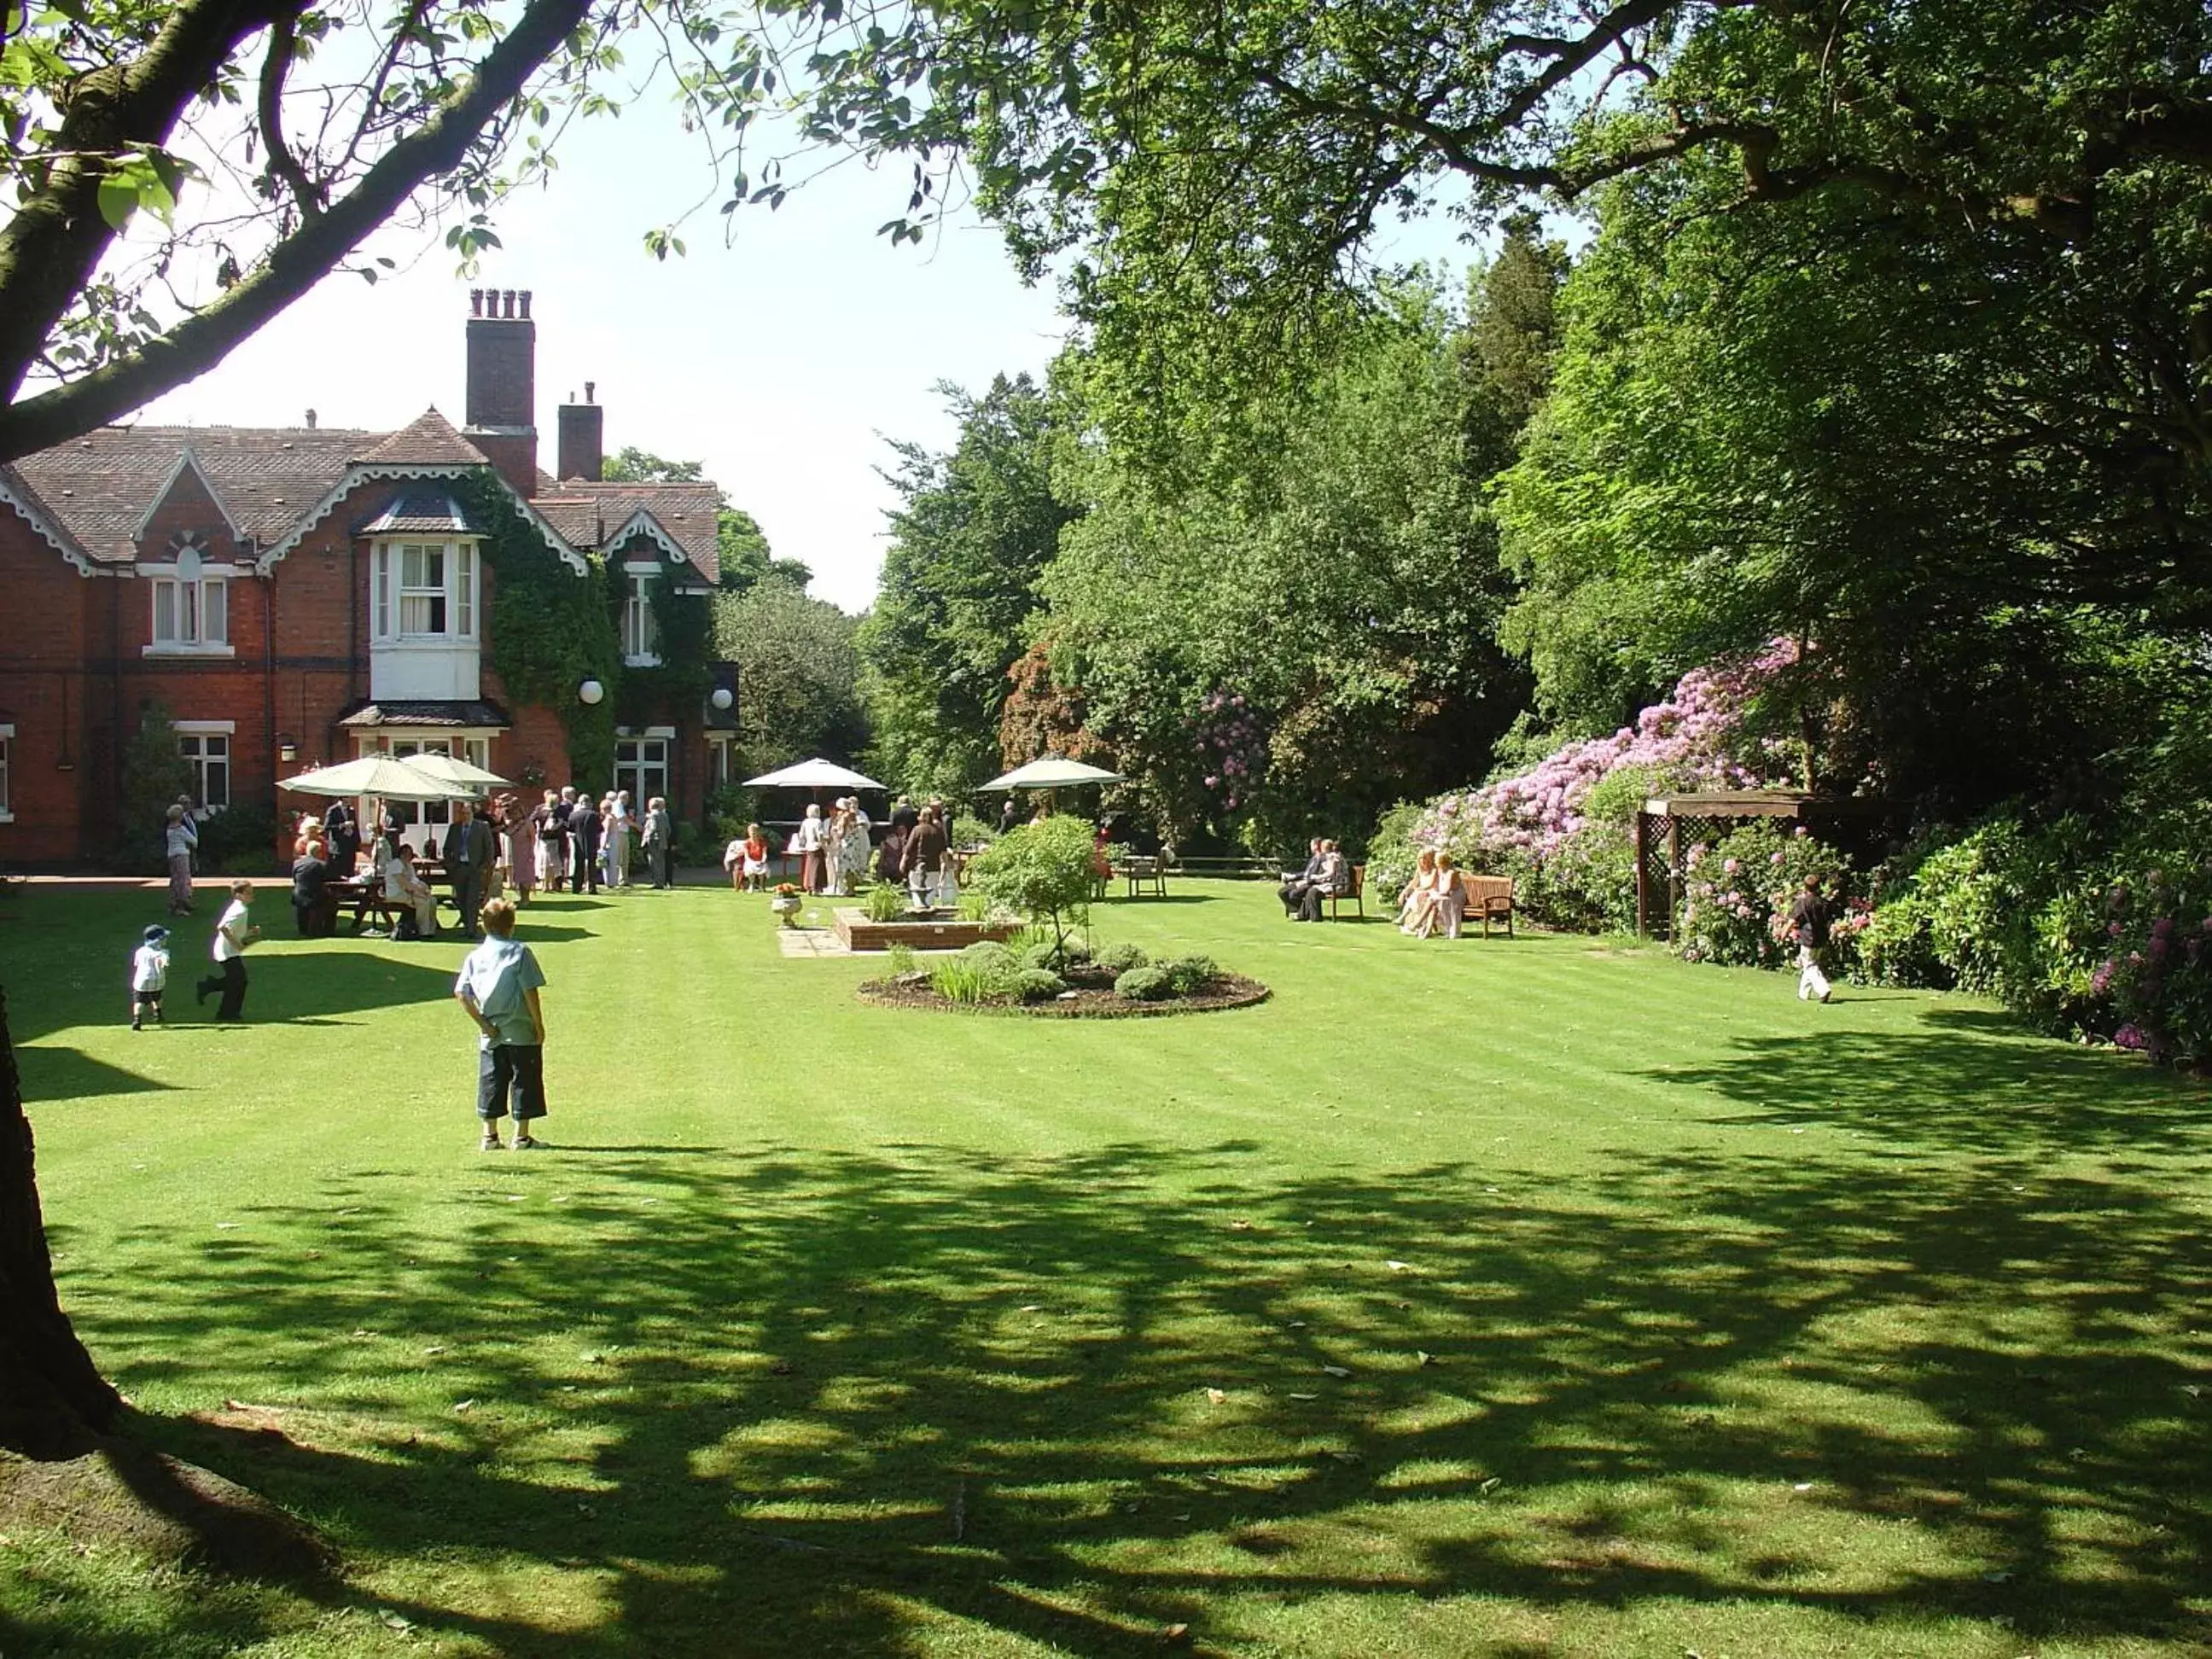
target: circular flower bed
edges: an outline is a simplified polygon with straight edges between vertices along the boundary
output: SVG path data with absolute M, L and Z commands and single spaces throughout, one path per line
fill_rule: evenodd
M 1127 982 L 1130 974 L 1087 963 L 1071 963 L 1053 978 L 1057 988 L 1046 992 L 1036 980 L 1024 987 L 954 996 L 939 988 L 931 970 L 915 970 L 862 982 L 856 994 L 864 1000 L 895 1007 L 1069 1018 L 1123 1018 L 1210 1012 L 1254 1006 L 1272 995 L 1269 988 L 1255 980 L 1218 970 L 1182 991 Z

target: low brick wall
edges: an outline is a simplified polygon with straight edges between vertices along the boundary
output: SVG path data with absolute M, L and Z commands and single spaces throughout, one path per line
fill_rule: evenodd
M 992 924 L 966 920 L 872 921 L 858 908 L 838 908 L 833 911 L 835 931 L 848 950 L 857 952 L 883 951 L 897 944 L 918 950 L 957 950 L 984 940 L 1004 940 L 1018 930 L 1012 924 Z

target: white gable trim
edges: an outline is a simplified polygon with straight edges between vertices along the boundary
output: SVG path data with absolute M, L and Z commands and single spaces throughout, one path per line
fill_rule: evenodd
M 353 463 L 337 483 L 281 538 L 262 550 L 256 562 L 258 571 L 265 574 L 321 523 L 350 492 L 367 483 L 405 479 L 460 479 L 485 475 L 489 470 L 477 464 L 384 464 Z M 527 500 L 524 499 L 495 471 L 489 474 L 519 507 L 550 549 L 580 577 L 588 574 L 588 562 Z
M 0 501 L 14 510 L 27 525 L 85 577 L 102 574 L 58 526 L 38 511 L 10 489 L 3 470 L 0 471 Z
M 618 548 L 629 538 L 641 532 L 660 546 L 673 562 L 691 563 L 689 552 L 672 538 L 647 507 L 640 507 L 604 544 L 610 550 Z
M 131 538 L 135 544 L 143 538 L 154 518 L 182 474 L 189 468 L 216 506 L 234 543 L 244 545 L 247 540 L 229 513 L 223 498 L 199 462 L 191 447 L 188 443 L 152 496 Z

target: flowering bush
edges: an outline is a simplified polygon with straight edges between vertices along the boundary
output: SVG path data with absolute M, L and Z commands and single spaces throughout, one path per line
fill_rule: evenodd
M 1795 643 L 1779 639 L 1747 659 L 1686 673 L 1668 697 L 1641 711 L 1635 722 L 1608 737 L 1569 744 L 1525 772 L 1437 798 L 1415 811 L 1387 817 L 1370 846 L 1370 882 L 1387 901 L 1407 876 L 1419 848 L 1449 850 L 1463 868 L 1514 875 L 1517 903 L 1529 915 L 1551 925 L 1593 929 L 1632 927 L 1634 869 L 1628 824 L 1644 798 L 1655 791 L 1758 787 L 1787 774 L 1780 745 L 1755 736 L 1745 719 L 1757 696 L 1797 659 Z
M 1807 878 L 1818 877 L 1832 900 L 1843 884 L 1844 868 L 1841 856 L 1801 830 L 1792 834 L 1771 819 L 1753 821 L 1708 846 L 1692 847 L 1686 855 L 1686 872 L 1679 951 L 1685 959 L 1729 965 L 1778 967 L 1794 962 L 1797 945 L 1789 919 L 1791 908 Z M 1831 972 L 1845 974 L 1856 965 L 1857 941 L 1871 913 L 1863 902 L 1846 900 L 1832 919 L 1829 955 Z
M 1249 803 L 1267 757 L 1267 746 L 1257 719 L 1241 694 L 1216 690 L 1205 700 L 1195 737 L 1203 767 L 1202 786 L 1224 817 L 1238 811 L 1240 801 Z

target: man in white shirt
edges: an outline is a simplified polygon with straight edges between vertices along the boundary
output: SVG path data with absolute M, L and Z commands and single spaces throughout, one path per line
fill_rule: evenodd
M 220 976 L 202 978 L 196 987 L 196 1000 L 203 1006 L 210 994 L 219 990 L 222 997 L 215 1018 L 219 1021 L 240 1021 L 247 980 L 243 957 L 245 951 L 260 937 L 260 930 L 250 923 L 250 905 L 253 891 L 252 883 L 241 879 L 232 884 L 232 898 L 220 918 L 210 951 Z

